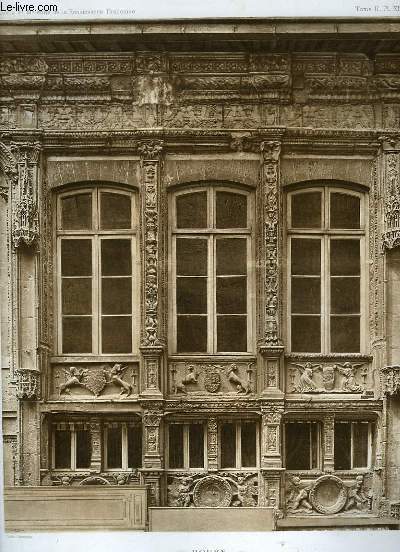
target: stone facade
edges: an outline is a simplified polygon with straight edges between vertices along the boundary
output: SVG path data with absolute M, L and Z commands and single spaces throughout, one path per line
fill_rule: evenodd
M 354 38 L 357 23 L 260 23 L 221 23 L 144 25 L 149 30 L 146 40 L 129 24 L 116 24 L 114 34 L 101 34 L 108 23 L 98 25 L 89 36 L 79 28 L 61 42 L 58 38 L 64 23 L 44 25 L 40 41 L 27 23 L 24 43 L 19 28 L 12 26 L 14 52 L 1 40 L 3 55 L 0 65 L 0 236 L 1 351 L 5 484 L 10 486 L 71 485 L 149 485 L 151 505 L 182 507 L 274 507 L 277 518 L 332 518 L 364 517 L 372 519 L 398 515 L 400 496 L 400 332 L 399 328 L 400 162 L 400 57 L 394 48 L 400 27 L 371 21 L 357 29 L 362 38 Z M 101 352 L 100 337 L 94 337 L 91 352 L 62 352 L 63 307 L 60 240 L 83 235 L 60 224 L 60 201 L 81 190 L 94 197 L 115 191 L 133 199 L 135 224 L 118 234 L 120 241 L 132 239 L 136 245 L 131 303 L 133 326 L 131 352 Z M 182 228 L 175 218 L 178 194 L 198 189 L 212 199 L 219 191 L 247 197 L 249 227 L 228 235 L 247 240 L 247 344 L 234 352 L 215 346 L 219 311 L 208 291 L 207 346 L 199 353 L 179 345 L 176 273 L 175 243 Z M 362 203 L 359 227 L 347 226 L 342 234 L 362 244 L 359 279 L 359 348 L 334 348 L 333 309 L 320 328 L 326 342 L 318 351 L 294 346 L 291 318 L 289 242 L 295 235 L 289 227 L 289 195 L 300 190 L 317 190 L 321 195 L 352 193 Z M 291 429 L 294 423 L 309 428 L 309 466 L 290 468 Z M 69 437 L 70 460 L 57 460 L 57 432 Z M 82 445 L 80 434 L 89 434 L 89 460 L 78 460 Z M 94 335 L 101 335 L 104 319 L 90 310 Z M 222 237 L 217 226 L 205 234 L 210 244 Z M 85 234 L 86 241 L 107 240 L 98 230 Z M 192 458 L 195 440 L 203 446 L 200 463 Z M 314 233 L 329 244 L 334 241 L 328 230 Z M 102 280 L 92 275 L 94 298 Z M 341 463 L 339 451 L 348 447 L 349 459 Z M 117 428 L 116 442 L 110 446 L 112 430 Z M 208 273 L 208 287 L 219 278 Z M 209 205 L 205 212 L 211 221 L 214 211 Z M 140 451 L 140 461 L 133 461 L 134 449 Z M 246 422 L 256 432 L 244 434 Z M 112 462 L 112 445 L 120 449 Z M 249 458 L 254 439 L 255 458 Z

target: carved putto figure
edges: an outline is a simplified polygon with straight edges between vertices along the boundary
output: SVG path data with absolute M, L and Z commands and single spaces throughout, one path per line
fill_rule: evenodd
M 321 364 L 313 364 L 308 362 L 304 364 L 297 364 L 293 363 L 293 367 L 294 366 L 299 369 L 301 374 L 299 380 L 298 384 L 295 388 L 295 391 L 301 392 L 317 392 L 318 388 L 315 382 L 313 381 L 314 371 L 321 369 Z
M 355 392 L 361 392 L 362 388 L 360 384 L 358 384 L 356 380 L 355 375 L 357 368 L 361 367 L 364 364 L 351 364 L 350 362 L 346 362 L 343 364 L 337 364 L 336 367 L 339 372 L 343 377 L 342 386 L 342 391 Z
M 179 483 L 178 490 L 178 495 L 177 499 L 179 506 L 189 507 L 191 501 L 191 497 L 190 488 L 193 482 L 193 478 L 189 476 L 181 479 Z
M 238 366 L 233 363 L 228 367 L 227 376 L 230 383 L 236 386 L 237 392 L 239 394 L 247 394 L 251 393 L 251 388 L 249 382 L 244 381 L 238 374 Z
M 291 486 L 290 493 L 288 497 L 287 502 L 288 511 L 293 512 L 300 512 L 305 510 L 311 512 L 313 508 L 309 501 L 309 497 L 310 485 L 306 486 L 304 485 L 298 476 L 294 476 L 291 481 Z
M 186 385 L 191 384 L 197 384 L 198 382 L 198 374 L 195 370 L 195 366 L 193 365 L 189 365 L 188 367 L 188 371 L 187 376 L 183 377 L 181 381 L 176 383 L 175 386 L 175 395 L 179 392 L 187 394 L 186 387 Z
M 121 395 L 125 394 L 126 396 L 130 396 L 132 392 L 132 386 L 121 378 L 124 372 L 128 367 L 127 365 L 123 365 L 118 363 L 115 363 L 110 370 L 104 370 L 104 374 L 107 380 L 107 383 L 112 383 L 117 386 L 121 387 L 120 394 Z
M 59 392 L 60 396 L 63 392 L 70 394 L 70 388 L 74 386 L 84 386 L 83 379 L 88 373 L 88 369 L 82 369 L 72 366 L 68 369 L 63 369 L 67 379 L 64 383 L 59 385 Z
M 364 477 L 365 476 L 361 475 L 356 476 L 356 481 L 354 485 L 348 492 L 348 498 L 344 509 L 347 511 L 352 509 L 361 510 L 366 510 L 370 509 L 371 497 L 366 494 L 363 489 L 364 483 Z

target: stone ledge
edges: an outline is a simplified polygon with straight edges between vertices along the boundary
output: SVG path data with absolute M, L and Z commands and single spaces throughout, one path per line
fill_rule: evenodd
M 305 529 L 342 528 L 389 529 L 399 529 L 400 521 L 393 518 L 379 518 L 363 516 L 364 517 L 338 517 L 328 516 L 324 517 L 314 516 L 310 516 L 306 517 L 294 517 L 282 519 L 277 521 L 277 530 L 298 530 Z

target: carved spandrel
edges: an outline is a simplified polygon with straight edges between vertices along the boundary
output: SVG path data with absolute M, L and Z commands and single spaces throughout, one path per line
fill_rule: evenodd
M 124 364 L 120 363 L 108 364 L 94 364 L 86 365 L 77 364 L 73 366 L 69 365 L 54 365 L 52 368 L 52 388 L 51 397 L 55 399 L 67 401 L 74 398 L 113 398 L 128 399 L 138 395 L 138 391 L 139 369 L 137 364 Z
M 368 363 L 363 362 L 358 363 L 350 362 L 293 362 L 291 361 L 287 366 L 288 371 L 287 376 L 287 393 L 355 393 L 367 394 L 372 393 L 371 384 L 371 374 Z
M 177 362 L 169 365 L 169 395 L 217 395 L 226 394 L 240 396 L 242 397 L 254 394 L 256 391 L 255 366 L 253 362 L 203 363 Z

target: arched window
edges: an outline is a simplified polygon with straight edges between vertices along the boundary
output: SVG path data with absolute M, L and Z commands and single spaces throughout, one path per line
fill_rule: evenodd
M 174 194 L 172 201 L 171 237 L 172 241 L 172 338 L 171 349 L 177 353 L 245 353 L 253 351 L 252 320 L 252 233 L 252 195 L 246 191 L 218 186 L 187 189 Z
M 136 232 L 137 222 L 135 196 L 132 192 L 101 186 L 59 193 L 57 201 L 58 325 L 58 354 L 127 354 L 137 351 L 137 300 L 138 288 L 135 268 L 136 260 Z
M 365 221 L 364 194 L 351 190 L 325 186 L 296 190 L 287 195 L 288 227 L 288 332 L 291 351 L 295 353 L 360 353 L 365 346 L 364 327 L 366 301 L 361 300 L 364 287 L 365 271 Z

